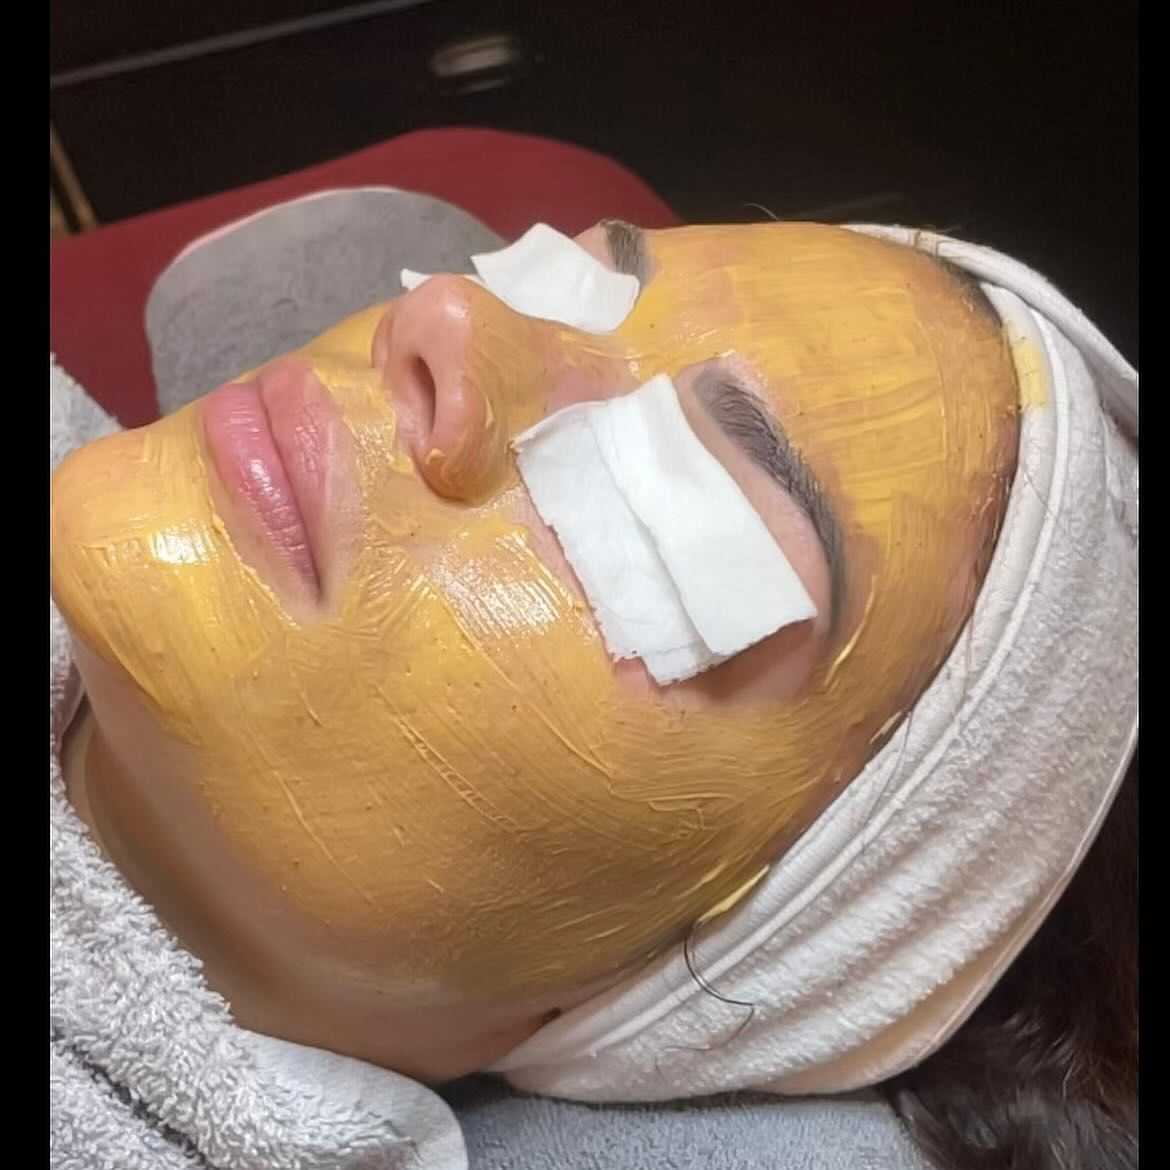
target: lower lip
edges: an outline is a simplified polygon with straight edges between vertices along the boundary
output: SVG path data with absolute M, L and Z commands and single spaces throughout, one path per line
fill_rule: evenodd
M 327 460 L 319 456 L 326 451 L 326 438 L 319 424 L 313 425 L 313 411 L 302 386 L 278 386 L 279 403 L 274 402 L 259 381 L 227 385 L 207 396 L 201 405 L 206 441 L 218 478 L 232 501 L 243 506 L 243 520 L 317 596 L 321 587 L 320 567 L 306 519 L 307 512 L 320 519 L 323 509 Z

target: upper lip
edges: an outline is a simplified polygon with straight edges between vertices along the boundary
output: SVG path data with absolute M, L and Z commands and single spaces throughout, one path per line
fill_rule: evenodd
M 241 505 L 245 515 L 234 518 L 260 533 L 286 569 L 291 568 L 318 598 L 322 587 L 325 486 L 329 470 L 329 435 L 331 414 L 323 416 L 319 407 L 328 396 L 310 393 L 305 380 L 294 377 L 261 377 L 251 381 L 226 385 L 203 401 L 204 431 L 218 478 L 233 504 Z

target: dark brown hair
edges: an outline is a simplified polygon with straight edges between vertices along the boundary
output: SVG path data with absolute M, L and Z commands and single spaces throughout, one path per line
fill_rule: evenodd
M 922 1152 L 941 1170 L 1126 1170 L 1137 1167 L 1138 959 L 1137 863 L 1138 817 L 1138 764 L 1136 754 L 1099 836 L 1049 918 L 974 1015 L 938 1053 L 885 1087 L 886 1094 Z

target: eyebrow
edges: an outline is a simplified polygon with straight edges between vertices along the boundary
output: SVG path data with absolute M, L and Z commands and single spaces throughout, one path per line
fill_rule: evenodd
M 640 282 L 645 283 L 647 272 L 647 257 L 644 240 L 644 234 L 640 228 L 620 220 L 608 219 L 601 222 L 606 233 L 607 243 L 614 266 L 618 272 L 636 277 Z
M 823 487 L 791 442 L 779 421 L 763 402 L 720 370 L 712 369 L 700 374 L 695 387 L 696 396 L 711 418 L 748 457 L 790 495 L 812 524 L 823 546 L 830 572 L 831 630 L 841 612 L 844 578 L 844 561 L 840 526 Z

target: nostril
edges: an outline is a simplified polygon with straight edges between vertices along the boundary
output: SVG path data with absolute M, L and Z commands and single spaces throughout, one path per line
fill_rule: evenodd
M 416 354 L 409 359 L 397 393 L 412 418 L 417 439 L 423 440 L 432 433 L 435 424 L 437 388 L 435 380 L 430 367 L 421 355 Z
M 416 471 L 434 494 L 450 500 L 466 501 L 487 495 L 508 471 L 508 403 L 499 399 L 500 370 L 494 345 L 483 357 L 478 353 L 475 305 L 467 296 L 468 282 L 459 277 L 433 277 L 422 286 L 395 301 L 385 315 L 371 349 L 376 367 L 381 356 L 380 379 L 397 417 L 397 449 L 412 460 Z

